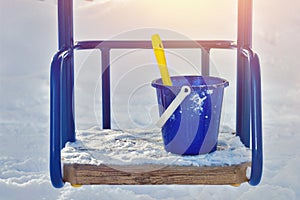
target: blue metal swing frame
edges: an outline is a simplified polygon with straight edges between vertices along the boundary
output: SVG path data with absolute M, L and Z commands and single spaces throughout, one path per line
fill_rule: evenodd
M 110 50 L 115 49 L 152 49 L 151 41 L 82 41 L 74 44 L 73 27 L 73 0 L 58 0 L 58 32 L 59 40 L 58 44 L 59 50 L 54 56 L 51 64 L 50 77 L 50 174 L 52 185 L 57 188 L 63 187 L 64 183 L 61 166 L 61 150 L 68 141 L 75 142 L 74 101 L 74 50 L 91 49 L 98 49 L 101 51 L 102 67 L 102 109 L 103 129 L 111 129 L 111 123 L 110 81 Z M 261 80 L 259 59 L 257 54 L 252 49 L 252 0 L 238 0 L 238 35 L 237 42 L 233 41 L 218 40 L 208 41 L 164 41 L 164 48 L 197 48 L 208 53 L 202 53 L 201 56 L 202 65 L 201 69 L 202 75 L 209 75 L 209 53 L 211 49 L 237 49 L 237 86 L 236 90 L 237 94 L 236 104 L 236 132 L 245 146 L 250 148 L 250 139 L 251 141 L 252 156 L 251 175 L 248 183 L 252 185 L 258 185 L 261 179 L 263 166 L 262 135 L 262 116 L 261 93 Z

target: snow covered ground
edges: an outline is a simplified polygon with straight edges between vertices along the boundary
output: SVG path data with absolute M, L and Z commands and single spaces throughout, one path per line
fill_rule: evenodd
M 253 48 L 258 52 L 261 59 L 263 88 L 264 170 L 261 185 L 254 187 L 244 184 L 237 188 L 228 186 L 84 186 L 80 188 L 73 188 L 68 185 L 58 191 L 50 185 L 48 168 L 49 140 L 49 67 L 51 58 L 57 47 L 56 4 L 51 0 L 40 1 L 32 0 L 11 0 L 0 3 L 0 126 L 0 199 L 131 199 L 162 199 L 166 200 L 177 199 L 300 199 L 299 171 L 300 165 L 299 135 L 300 125 L 300 89 L 298 61 L 300 52 L 297 48 L 300 44 L 299 34 L 300 30 L 300 4 L 298 0 L 283 1 L 279 0 L 254 1 Z M 122 0 L 109 0 L 96 4 L 99 0 L 93 3 L 77 1 L 75 13 L 77 39 L 102 39 L 124 37 L 132 37 L 131 33 L 139 32 L 128 30 L 148 28 L 169 29 L 161 35 L 172 36 L 173 31 L 194 39 L 234 39 L 236 35 L 236 0 L 230 0 L 225 3 L 215 0 L 192 0 L 190 5 L 181 1 L 167 0 L 154 8 L 150 7 L 154 1 Z M 94 114 L 95 106 L 95 86 L 97 82 L 95 75 L 98 69 L 93 65 L 88 70 L 85 66 L 75 73 L 78 75 L 76 94 L 81 94 L 77 97 L 77 125 L 81 130 L 97 124 L 99 120 Z M 216 53 L 215 63 L 219 75 L 230 80 L 230 87 L 225 92 L 226 97 L 224 106 L 225 111 L 223 122 L 230 125 L 234 124 L 231 108 L 234 108 L 234 101 L 230 100 L 234 91 L 234 66 L 224 69 L 223 65 L 230 66 L 235 64 L 234 55 L 221 51 Z M 149 119 L 157 114 L 152 107 L 149 108 L 150 116 L 140 116 L 132 110 L 130 103 L 128 108 L 119 107 L 131 111 L 133 124 L 127 124 L 124 116 L 115 111 L 115 125 L 121 128 L 126 125 L 147 128 L 151 125 L 134 119 Z M 97 60 L 93 53 L 88 53 L 76 62 L 84 63 L 86 57 Z M 130 80 L 130 76 L 145 68 L 141 67 L 127 76 L 123 76 L 119 79 Z M 141 102 L 140 109 L 152 102 L 146 98 Z M 125 91 L 120 97 L 135 102 Z M 157 72 L 153 69 L 147 79 L 152 80 Z M 115 84 L 115 91 L 122 91 L 122 84 Z M 223 53 L 229 56 L 229 60 L 224 60 Z M 151 63 L 154 57 L 150 57 L 146 64 Z M 84 81 L 85 76 L 94 81 Z M 117 105 L 119 97 L 117 95 L 114 101 Z M 170 65 L 174 64 L 176 60 L 170 61 Z M 117 56 L 124 52 L 115 52 Z M 91 27 L 92 22 L 98 25 Z M 143 30 L 142 38 L 146 36 Z M 211 13 L 218 13 L 217 17 Z

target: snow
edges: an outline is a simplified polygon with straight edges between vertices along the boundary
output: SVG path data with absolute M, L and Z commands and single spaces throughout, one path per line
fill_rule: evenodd
M 254 1 L 253 40 L 253 47 L 259 54 L 262 68 L 264 153 L 264 169 L 262 181 L 256 188 L 243 183 L 240 187 L 222 186 L 84 186 L 80 188 L 72 188 L 68 183 L 60 191 L 51 186 L 48 169 L 49 147 L 49 67 L 52 55 L 56 52 L 57 44 L 56 4 L 51 0 L 40 1 L 32 0 L 11 0 L 0 3 L 0 126 L 0 199 L 121 199 L 160 199 L 164 200 L 177 199 L 185 200 L 196 199 L 299 199 L 300 195 L 299 176 L 300 154 L 299 146 L 300 114 L 299 52 L 297 48 L 300 44 L 300 19 L 299 14 L 300 4 L 298 0 L 283 1 L 277 0 Z M 192 0 L 191 5 L 173 0 L 160 1 L 161 5 L 157 7 L 155 17 L 151 8 L 154 1 L 122 0 L 111 0 L 91 6 L 77 6 L 75 30 L 77 35 L 76 39 L 101 39 L 118 38 L 119 32 L 124 39 L 145 39 L 152 34 L 152 28 L 168 30 L 161 32 L 161 37 L 175 39 L 182 35 L 196 39 L 234 39 L 236 35 L 236 0 L 229 0 L 221 4 L 216 0 L 206 1 Z M 151 63 L 155 59 L 153 55 L 147 57 L 145 51 L 137 51 L 127 54 L 123 51 L 112 51 L 116 67 L 112 71 L 114 84 L 113 102 L 121 106 L 113 108 L 114 126 L 120 129 L 136 127 L 150 130 L 158 115 L 156 106 L 152 104 L 156 99 L 154 90 L 143 85 L 150 82 L 159 75 Z M 82 67 L 76 70 L 77 85 L 76 92 L 76 113 L 77 127 L 84 130 L 98 124 L 100 116 L 94 114 L 99 106 L 99 95 L 96 91 L 99 71 L 99 55 L 93 52 L 82 52 L 77 61 Z M 231 84 L 225 91 L 224 108 L 222 123 L 234 127 L 235 58 L 235 54 L 221 50 L 211 51 L 214 58 L 212 72 L 228 80 Z M 187 65 L 192 67 L 186 74 L 193 74 L 197 72 L 197 52 L 185 50 L 184 51 L 168 52 L 168 63 L 171 68 L 170 73 L 184 73 Z M 131 84 L 134 79 L 138 82 L 139 90 L 135 90 L 137 85 Z M 139 94 L 130 97 L 130 90 Z M 121 63 L 125 64 L 124 68 L 117 67 Z M 125 80 L 129 84 L 121 84 Z M 126 102 L 132 102 L 127 107 Z M 136 66 L 134 70 L 129 66 Z M 141 91 L 146 91 L 143 96 Z M 217 17 L 212 13 L 218 13 Z M 93 23 L 97 25 L 89 27 Z
M 166 165 L 197 166 L 222 166 L 238 164 L 251 161 L 250 150 L 245 147 L 240 141 L 238 137 L 229 132 L 219 134 L 218 146 L 218 150 L 212 153 L 208 154 L 193 156 L 181 156 L 165 152 L 160 130 L 149 130 L 133 129 L 124 131 L 116 130 L 102 130 L 97 127 L 90 128 L 92 129 L 77 132 L 77 141 L 73 143 L 67 143 L 65 148 L 62 151 L 62 158 L 64 163 L 71 163 L 92 164 L 96 165 L 104 163 L 104 164 L 123 165 L 136 165 L 149 164 Z
M 193 104 L 191 108 L 192 108 L 195 113 L 201 113 L 203 111 L 203 107 L 202 107 L 204 103 L 204 101 L 207 97 L 208 96 L 204 96 L 203 98 L 200 97 L 198 93 L 193 93 L 195 94 L 191 94 L 190 100 L 194 101 L 193 102 Z

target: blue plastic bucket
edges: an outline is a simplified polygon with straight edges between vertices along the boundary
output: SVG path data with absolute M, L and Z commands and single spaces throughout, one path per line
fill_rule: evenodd
M 229 82 L 223 79 L 209 76 L 179 76 L 171 78 L 173 85 L 171 86 L 164 86 L 161 79 L 152 80 L 152 86 L 156 88 L 158 104 L 159 104 L 159 114 L 161 116 L 180 91 L 182 86 L 188 85 L 191 89 L 191 92 L 182 102 L 171 116 L 162 127 L 162 135 L 164 144 L 166 151 L 177 154 L 184 155 L 195 155 L 209 153 L 215 151 L 217 147 L 218 135 L 220 120 L 223 97 L 224 88 L 228 86 Z

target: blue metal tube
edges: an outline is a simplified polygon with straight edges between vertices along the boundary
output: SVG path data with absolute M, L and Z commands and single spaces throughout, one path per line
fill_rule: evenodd
M 251 176 L 249 182 L 251 185 L 255 185 L 259 184 L 262 175 L 263 161 L 262 127 L 262 121 L 261 94 L 261 85 L 260 66 L 258 57 L 255 53 L 254 55 L 250 65 L 251 67 L 251 114 L 252 122 L 251 126 L 252 130 L 252 161 Z
M 241 55 L 244 48 L 250 49 L 252 46 L 252 0 L 239 0 L 238 5 L 238 29 L 237 52 L 237 91 L 236 120 L 236 130 L 237 134 L 246 147 L 250 147 L 250 86 L 250 72 L 248 66 L 247 68 L 248 63 L 247 58 Z
M 203 48 L 201 54 L 201 72 L 202 76 L 209 76 L 210 72 L 210 48 L 206 47 L 207 48 Z
M 59 0 L 57 1 L 58 5 L 58 43 L 59 49 L 63 49 L 73 47 L 74 40 L 73 39 L 73 0 Z
M 73 46 L 74 45 L 73 38 L 73 0 L 58 0 L 58 33 L 59 33 L 58 37 L 59 41 L 58 42 L 59 49 L 71 49 L 70 56 L 63 62 L 62 73 L 62 78 L 61 82 L 62 88 L 62 93 L 65 94 L 61 97 L 62 111 L 62 119 L 63 123 L 61 125 L 62 133 L 62 145 L 63 147 L 67 141 L 75 142 L 75 133 L 74 110 L 74 100 L 73 96 L 74 82 L 74 69 Z
M 100 40 L 96 41 L 78 41 L 74 48 L 77 49 L 140 49 L 138 48 L 145 49 L 153 49 L 151 41 L 147 40 L 132 41 L 121 40 L 123 41 L 105 41 Z M 214 48 L 223 49 L 232 49 L 237 47 L 236 42 L 228 40 L 199 40 L 195 41 L 185 40 L 178 41 L 172 40 L 167 40 L 163 41 L 164 48 L 197 48 L 210 49 Z
M 102 59 L 102 113 L 103 129 L 110 129 L 111 127 L 111 116 L 110 89 L 110 49 L 102 49 L 101 53 Z
M 62 131 L 61 127 L 63 122 L 62 118 L 62 114 L 61 109 L 62 111 L 61 96 L 62 98 L 61 77 L 62 71 L 61 69 L 64 57 L 67 56 L 68 51 L 60 51 L 56 53 L 51 64 L 50 75 L 50 175 L 51 181 L 53 186 L 57 188 L 63 187 L 64 183 L 62 176 L 61 165 L 61 150 L 63 145 L 62 142 Z
M 262 127 L 262 117 L 261 94 L 261 81 L 260 68 L 259 59 L 257 55 L 250 49 L 243 49 L 243 55 L 247 58 L 249 70 L 251 71 L 251 99 L 250 97 L 251 105 L 251 126 L 252 138 L 251 136 L 252 141 L 251 145 L 252 151 L 252 157 L 251 176 L 248 183 L 254 186 L 260 182 L 262 176 L 263 164 L 263 160 Z

